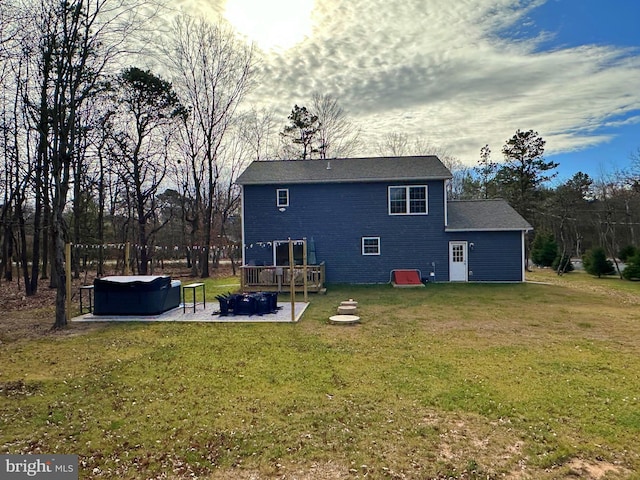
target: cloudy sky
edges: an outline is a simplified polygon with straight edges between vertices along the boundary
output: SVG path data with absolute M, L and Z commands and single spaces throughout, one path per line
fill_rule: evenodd
M 640 148 L 640 2 L 631 0 L 233 0 L 184 0 L 183 8 L 219 12 L 263 51 L 261 84 L 250 99 L 257 106 L 274 107 L 282 111 L 283 127 L 293 104 L 308 105 L 313 92 L 332 94 L 364 131 L 364 136 L 371 144 L 388 132 L 405 132 L 446 150 L 470 166 L 476 164 L 481 146 L 489 143 L 495 160 L 501 160 L 500 149 L 517 129 L 538 131 L 546 141 L 547 158 L 561 163 L 560 178 L 568 178 L 579 169 L 595 176 L 628 166 L 631 154 Z

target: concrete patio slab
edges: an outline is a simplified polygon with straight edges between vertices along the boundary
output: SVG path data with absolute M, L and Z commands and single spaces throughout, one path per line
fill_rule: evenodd
M 217 323 L 292 323 L 292 307 L 290 302 L 278 302 L 278 311 L 274 313 L 261 315 L 237 315 L 219 316 L 217 303 L 204 309 L 196 310 L 196 312 L 188 311 L 184 313 L 182 304 L 176 308 L 158 315 L 140 316 L 112 315 L 95 315 L 91 313 L 84 314 L 73 318 L 72 322 L 194 322 Z M 308 302 L 295 302 L 295 322 L 298 322 L 309 304 Z

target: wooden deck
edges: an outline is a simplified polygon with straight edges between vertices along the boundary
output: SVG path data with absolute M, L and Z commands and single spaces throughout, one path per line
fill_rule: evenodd
M 259 266 L 248 266 L 246 265 L 241 267 L 241 287 L 242 291 L 289 291 L 291 287 L 291 267 Z M 325 270 L 324 262 L 318 265 L 306 265 L 308 266 L 297 265 L 293 267 L 293 278 L 296 292 L 303 292 L 305 285 L 305 269 L 306 271 L 306 286 L 308 292 L 324 292 Z

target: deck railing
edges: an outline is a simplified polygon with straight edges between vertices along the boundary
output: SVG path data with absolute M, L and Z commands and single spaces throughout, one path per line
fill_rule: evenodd
M 291 284 L 291 267 L 287 266 L 278 267 L 274 266 L 250 266 L 246 265 L 241 267 L 241 289 L 244 291 L 255 291 L 259 290 L 266 291 L 286 291 L 290 290 Z M 308 265 L 305 267 L 301 265 L 297 265 L 293 267 L 293 277 L 296 291 L 303 291 L 304 287 L 305 270 L 306 268 L 307 290 L 310 292 L 319 292 L 324 289 L 325 273 L 325 265 L 323 261 L 320 265 Z

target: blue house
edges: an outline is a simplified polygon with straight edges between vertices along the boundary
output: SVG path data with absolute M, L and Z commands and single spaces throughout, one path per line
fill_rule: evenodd
M 413 156 L 408 157 L 358 158 L 319 160 L 256 161 L 250 164 L 237 180 L 242 189 L 243 265 L 256 267 L 254 283 L 263 283 L 275 280 L 289 264 L 289 238 L 294 240 L 294 262 L 303 264 L 304 244 L 298 240 L 305 239 L 308 264 L 322 266 L 323 281 L 336 283 L 389 283 L 394 270 L 418 270 L 422 278 L 438 282 L 524 282 L 525 235 L 532 227 L 504 200 L 451 201 L 447 199 L 447 184 L 453 176 L 436 156 Z

